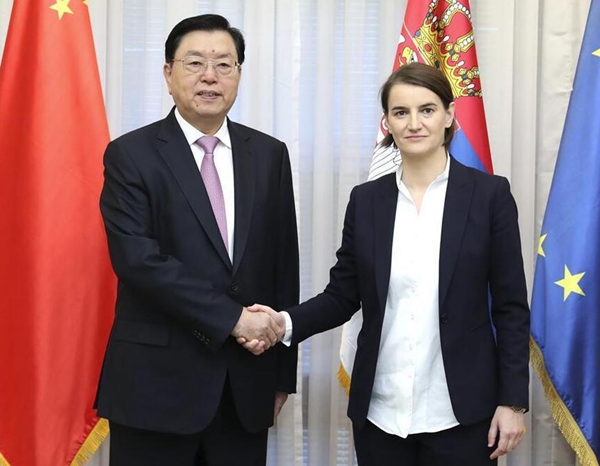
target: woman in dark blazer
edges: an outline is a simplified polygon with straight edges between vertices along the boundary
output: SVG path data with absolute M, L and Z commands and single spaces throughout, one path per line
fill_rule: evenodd
M 516 447 L 525 431 L 523 415 L 528 406 L 529 317 L 516 207 L 507 179 L 468 168 L 453 159 L 447 151 L 454 133 L 454 106 L 451 85 L 438 69 L 417 63 L 399 67 L 381 88 L 381 100 L 389 134 L 382 144 L 395 146 L 403 156 L 397 172 L 358 186 L 352 191 L 345 218 L 342 243 L 325 291 L 301 305 L 276 313 L 265 306 L 255 305 L 252 310 L 269 312 L 278 323 L 283 344 L 297 344 L 312 335 L 342 325 L 362 306 L 364 321 L 358 339 L 350 393 L 348 414 L 352 421 L 359 465 L 477 466 L 497 463 L 497 458 Z M 261 341 L 239 342 L 258 355 L 264 350 Z

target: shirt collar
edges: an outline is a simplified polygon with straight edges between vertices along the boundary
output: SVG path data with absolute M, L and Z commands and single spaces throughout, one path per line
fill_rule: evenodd
M 450 158 L 448 153 L 446 153 L 446 165 L 444 171 L 433 180 L 431 184 L 441 181 L 447 180 L 449 176 L 450 162 Z M 403 166 L 401 159 L 396 172 L 396 183 L 399 190 L 403 184 L 402 182 Z
M 177 121 L 183 132 L 187 142 L 191 147 L 199 138 L 206 135 L 197 129 L 184 119 L 177 108 L 175 108 L 175 116 Z M 213 135 L 231 151 L 231 141 L 227 123 L 227 119 L 225 119 L 219 130 Z

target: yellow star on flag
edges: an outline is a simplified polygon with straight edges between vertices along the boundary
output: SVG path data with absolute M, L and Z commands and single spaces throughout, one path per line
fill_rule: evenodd
M 88 0 L 83 0 L 83 2 L 84 4 L 89 6 Z
M 58 14 L 59 19 L 60 21 L 65 13 L 73 14 L 73 12 L 69 7 L 70 0 L 56 0 L 55 4 L 49 7 L 51 9 L 55 10 Z
M 545 252 L 543 248 L 543 244 L 547 236 L 547 234 L 543 234 L 539 239 L 538 248 L 538 254 L 544 257 L 546 257 Z
M 557 285 L 564 288 L 564 302 L 571 293 L 576 293 L 585 296 L 585 294 L 580 287 L 578 283 L 585 274 L 587 272 L 584 272 L 573 275 L 571 273 L 567 266 L 565 264 L 564 270 L 565 274 L 564 278 L 554 283 Z
M 599 49 L 595 51 L 594 50 L 593 55 L 600 57 L 600 49 Z

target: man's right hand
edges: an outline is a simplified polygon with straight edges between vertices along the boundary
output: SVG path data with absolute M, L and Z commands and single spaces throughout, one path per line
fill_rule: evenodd
M 272 329 L 275 333 L 275 341 L 273 344 L 272 340 L 267 341 L 259 338 L 249 338 L 243 335 L 238 336 L 234 335 L 238 343 L 242 345 L 246 349 L 255 355 L 259 355 L 263 353 L 272 346 L 282 339 L 285 334 L 286 328 L 285 318 L 275 310 L 268 306 L 257 304 L 244 309 L 244 311 L 248 311 L 253 314 L 261 315 L 269 318 L 273 324 Z
M 249 308 L 244 307 L 238 320 L 231 333 L 238 341 L 243 340 L 247 342 L 255 342 L 253 347 L 258 347 L 262 349 L 259 354 L 277 343 L 279 339 L 277 334 L 278 326 L 269 314 L 265 312 L 250 312 Z M 284 333 L 285 331 L 285 322 L 284 324 Z

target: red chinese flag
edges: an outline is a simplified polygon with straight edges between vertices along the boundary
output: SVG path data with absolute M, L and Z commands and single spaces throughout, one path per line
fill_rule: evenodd
M 15 0 L 0 71 L 0 465 L 23 466 L 81 464 L 92 454 L 106 434 L 106 422 L 98 420 L 92 408 L 100 369 L 113 314 L 115 282 L 110 266 L 103 227 L 98 205 L 102 181 L 102 155 L 109 136 L 87 5 L 83 0 Z

